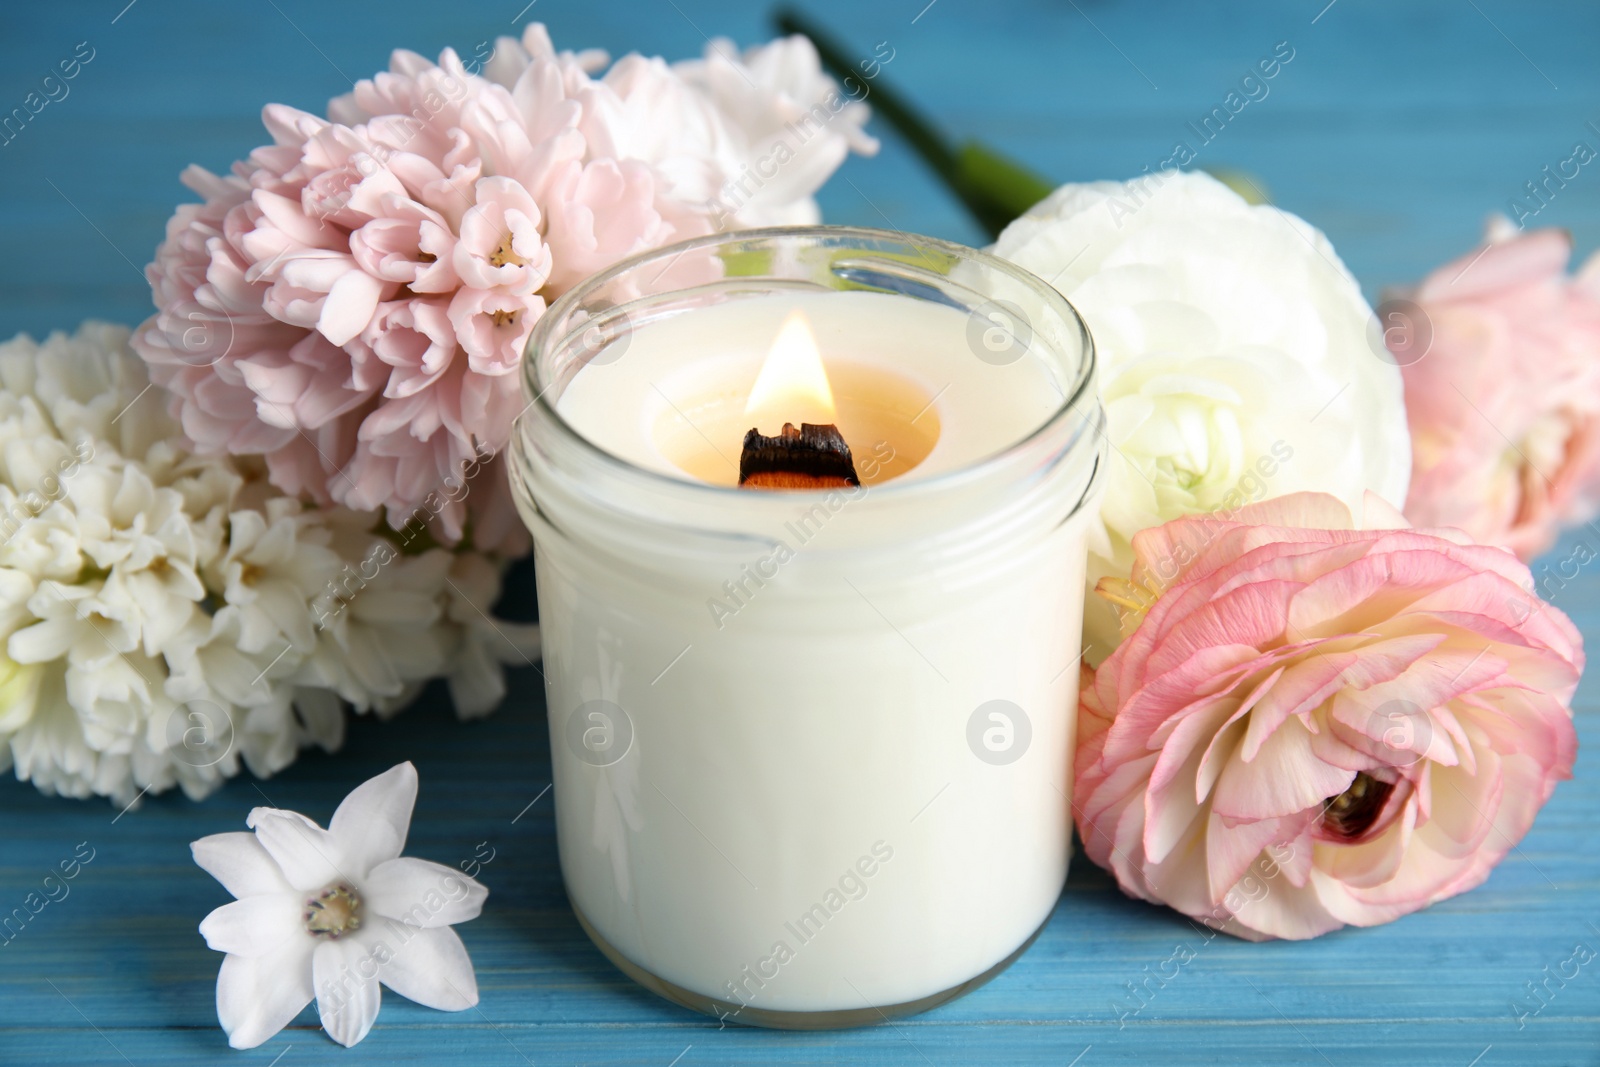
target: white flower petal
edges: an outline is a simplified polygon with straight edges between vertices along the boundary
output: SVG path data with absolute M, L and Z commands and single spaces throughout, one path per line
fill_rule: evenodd
M 341 869 L 341 856 L 335 840 L 330 833 L 299 813 L 262 807 L 251 810 L 246 824 L 252 828 L 261 844 L 277 863 L 287 881 L 297 890 L 304 891 L 318 889 L 348 877 Z
M 332 1039 L 346 1047 L 354 1046 L 367 1035 L 378 1015 L 381 999 L 376 960 L 359 942 L 351 940 L 325 941 L 316 947 L 312 957 L 312 976 L 322 1026 Z
M 354 876 L 363 878 L 377 865 L 399 856 L 404 847 L 419 782 L 415 768 L 409 761 L 398 765 L 356 787 L 341 803 L 330 821 L 329 833 L 337 840 Z
M 344 709 L 336 694 L 326 689 L 307 687 L 299 687 L 294 692 L 293 699 L 295 710 L 304 724 L 309 738 L 327 751 L 335 751 L 341 746 L 344 734 L 345 720 Z
M 36 663 L 58 659 L 66 654 L 76 633 L 76 627 L 67 618 L 59 617 L 35 623 L 17 631 L 10 636 L 7 649 L 9 657 L 19 663 Z
M 478 988 L 470 957 L 456 932 L 447 927 L 435 929 L 407 929 L 410 937 L 380 968 L 379 980 L 393 991 L 421 1005 L 443 1011 L 458 1011 L 475 1006 L 479 1000 Z
M 488 891 L 483 885 L 462 872 L 435 862 L 409 857 L 403 857 L 384 862 L 371 870 L 364 882 L 364 903 L 373 913 L 425 928 L 446 926 L 471 920 L 479 915 Z
M 288 1025 L 313 998 L 310 942 L 297 941 L 276 954 L 255 958 L 226 955 L 219 972 L 216 996 L 218 1019 L 229 1036 L 229 1044 L 236 1049 L 255 1048 Z
M 1117 463 L 1106 483 L 1098 527 L 1092 531 L 1087 587 L 1108 576 L 1127 577 L 1133 561 L 1131 539 L 1139 531 L 1181 516 L 1307 489 L 1331 493 L 1355 510 L 1369 489 L 1396 506 L 1404 501 L 1410 470 L 1410 442 L 1398 369 L 1374 355 L 1369 310 L 1355 282 L 1317 230 L 1278 209 L 1251 205 L 1208 175 L 1168 171 L 1118 183 L 1066 184 L 1005 229 L 991 251 L 1045 277 L 1074 303 L 1094 334 Z M 1091 610 L 1084 636 L 1095 662 L 1120 642 L 1110 612 Z
M 208 836 L 191 843 L 191 850 L 195 863 L 216 879 L 233 897 L 240 898 L 261 894 L 286 894 L 294 891 L 275 861 L 261 845 L 255 834 L 244 832 L 227 832 Z
M 199 931 L 213 950 L 246 957 L 260 957 L 281 951 L 294 938 L 305 940 L 308 950 L 312 943 L 303 921 L 304 902 L 297 895 L 256 895 L 237 900 L 213 910 L 200 924 Z

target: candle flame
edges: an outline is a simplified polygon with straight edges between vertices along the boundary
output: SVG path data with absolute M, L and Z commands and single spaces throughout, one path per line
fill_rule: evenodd
M 828 424 L 835 421 L 836 410 L 831 388 L 817 345 L 805 315 L 796 308 L 784 321 L 772 345 L 753 386 L 745 410 L 746 415 L 764 415 L 784 422 Z

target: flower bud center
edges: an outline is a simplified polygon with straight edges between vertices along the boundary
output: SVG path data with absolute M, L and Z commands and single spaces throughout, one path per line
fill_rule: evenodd
M 500 243 L 489 257 L 489 262 L 496 267 L 501 267 L 511 264 L 519 266 L 527 266 L 527 260 L 517 253 L 513 247 L 513 234 L 507 233 L 503 237 Z
M 1328 800 L 1322 816 L 1322 827 L 1331 837 L 1353 842 L 1368 832 L 1377 821 L 1394 787 L 1393 783 L 1381 781 L 1363 772 L 1358 772 L 1352 784 L 1342 793 Z
M 362 905 L 361 899 L 350 886 L 343 883 L 334 883 L 307 899 L 304 917 L 306 928 L 313 937 L 325 937 L 330 940 L 336 940 L 345 934 L 360 928 Z

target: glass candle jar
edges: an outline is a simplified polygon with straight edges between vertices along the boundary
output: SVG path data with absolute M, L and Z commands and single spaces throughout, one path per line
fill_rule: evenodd
M 512 476 L 518 506 L 534 537 L 561 865 L 570 900 L 584 929 L 614 964 L 657 994 L 730 1021 L 788 1028 L 847 1027 L 928 1008 L 978 986 L 1021 954 L 1048 918 L 1066 877 L 1086 529 L 1094 510 L 1104 439 L 1090 336 L 1072 307 L 1044 281 L 985 253 L 935 240 L 867 229 L 808 227 L 722 234 L 647 253 L 591 278 L 558 300 L 535 325 L 523 369 L 529 403 L 514 434 Z M 845 438 L 860 411 L 854 450 L 864 484 L 846 491 L 743 491 L 705 467 L 691 433 L 728 420 L 725 398 L 743 396 L 763 353 L 750 344 L 788 304 L 805 311 L 832 377 Z M 705 432 L 706 444 L 726 460 L 729 446 Z

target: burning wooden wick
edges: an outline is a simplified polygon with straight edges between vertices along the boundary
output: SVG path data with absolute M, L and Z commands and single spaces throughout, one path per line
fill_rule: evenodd
M 819 489 L 858 486 L 860 482 L 854 468 L 850 449 L 835 425 L 803 423 L 799 429 L 786 422 L 779 436 L 763 436 L 757 428 L 751 428 L 745 436 L 741 454 L 739 484 L 741 488 L 776 490 Z

